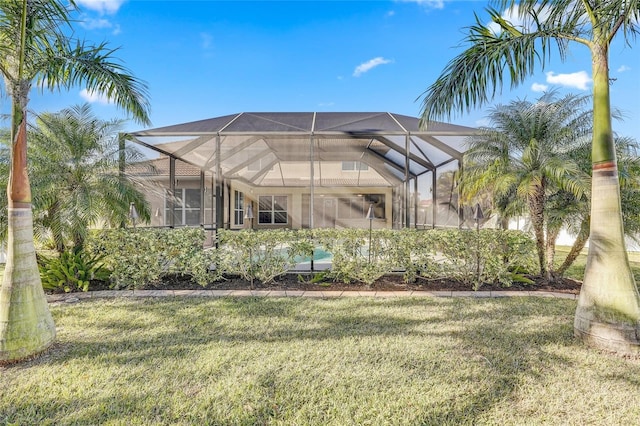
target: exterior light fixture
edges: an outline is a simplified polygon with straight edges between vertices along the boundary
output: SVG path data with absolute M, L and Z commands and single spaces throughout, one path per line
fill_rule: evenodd
M 245 214 L 244 218 L 250 220 L 250 229 L 253 230 L 253 220 L 254 216 L 253 211 L 252 202 L 249 201 L 246 207 Z M 253 267 L 253 257 L 251 247 L 249 247 L 249 258 L 250 268 L 252 271 Z M 251 275 L 250 285 L 251 290 L 255 290 L 254 283 L 253 272 Z
M 369 263 L 371 262 L 371 258 L 372 236 L 372 223 L 374 218 L 375 220 L 375 216 L 373 207 L 373 203 L 369 204 L 369 209 L 366 217 L 369 221 L 369 244 L 368 257 Z
M 130 203 L 129 212 L 129 218 L 131 219 L 134 229 L 136 228 L 136 221 L 138 220 L 139 216 L 134 203 L 132 202 Z
M 252 204 L 253 203 L 249 202 L 246 209 L 244 218 L 250 220 L 250 228 L 253 229 L 253 221 L 254 217 Z
M 476 205 L 473 218 L 476 223 L 477 227 L 479 227 L 479 223 L 483 218 L 484 220 L 484 215 L 480 205 L 478 202 Z
M 476 223 L 477 241 L 476 254 L 477 272 L 476 270 L 477 278 L 477 290 L 480 286 L 480 242 L 479 225 L 481 220 L 484 219 L 484 215 L 479 203 L 477 203 L 474 213 L 473 218 Z

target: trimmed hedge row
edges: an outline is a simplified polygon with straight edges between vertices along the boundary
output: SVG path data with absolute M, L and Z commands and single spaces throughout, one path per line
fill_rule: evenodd
M 221 279 L 221 271 L 211 267 L 218 263 L 218 252 L 214 250 L 203 250 L 205 236 L 204 231 L 198 228 L 163 229 L 139 228 L 137 229 L 104 229 L 91 234 L 85 243 L 85 249 L 93 254 L 102 256 L 106 267 L 112 271 L 111 280 L 115 289 L 138 288 L 148 283 L 159 281 L 168 274 L 191 275 L 202 287 L 213 281 Z
M 372 283 L 383 275 L 395 272 L 402 272 L 407 283 L 420 278 L 461 280 L 477 290 L 482 283 L 498 283 L 506 287 L 517 281 L 526 281 L 523 274 L 536 268 L 535 246 L 531 238 L 519 231 L 488 230 L 473 231 L 463 230 L 380 230 L 342 229 L 243 231 L 218 231 L 219 249 L 203 249 L 204 231 L 198 228 L 162 229 L 138 229 L 103 230 L 92 234 L 85 245 L 90 254 L 103 256 L 105 266 L 112 271 L 111 278 L 114 288 L 137 288 L 151 282 L 158 281 L 168 274 L 191 275 L 202 286 L 222 279 L 226 275 L 235 275 L 251 281 L 258 280 L 266 283 L 294 268 L 298 263 L 309 260 L 317 247 L 332 254 L 332 266 L 325 276 L 336 281 Z

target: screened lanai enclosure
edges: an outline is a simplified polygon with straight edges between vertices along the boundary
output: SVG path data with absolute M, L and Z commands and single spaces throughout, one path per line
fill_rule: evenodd
M 461 165 L 466 139 L 477 129 L 438 122 L 431 123 L 426 130 L 420 130 L 418 118 L 390 113 L 293 112 L 289 113 L 242 113 L 130 133 L 127 139 L 151 154 L 148 160 L 126 165 L 126 172 L 142 184 L 152 211 L 151 226 L 201 225 L 207 229 L 340 228 L 458 227 L 462 220 L 454 174 Z

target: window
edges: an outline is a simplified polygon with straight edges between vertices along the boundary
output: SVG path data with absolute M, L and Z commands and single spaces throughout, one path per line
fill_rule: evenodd
M 342 171 L 353 171 L 364 170 L 368 170 L 369 168 L 368 164 L 360 162 L 361 161 L 343 161 L 342 164 Z
M 175 196 L 174 200 L 175 204 L 174 219 L 175 226 L 192 225 L 200 225 L 201 194 L 200 189 L 194 189 L 182 188 L 180 189 L 175 189 Z M 171 214 L 171 205 L 170 201 L 171 197 L 170 191 L 167 190 L 165 200 L 165 217 L 169 218 Z
M 338 210 L 337 214 L 339 219 L 365 219 L 371 204 L 374 208 L 374 214 L 377 219 L 385 219 L 385 196 L 382 194 L 363 194 L 362 196 L 350 197 L 343 197 L 338 199 Z
M 355 219 L 362 218 L 366 215 L 366 211 L 364 209 L 364 197 L 355 197 L 351 198 L 338 198 L 338 218 L 343 219 Z
M 234 191 L 234 209 L 235 225 L 244 225 L 244 194 L 238 191 Z
M 258 212 L 259 224 L 288 224 L 287 216 L 287 196 L 260 196 L 259 199 Z

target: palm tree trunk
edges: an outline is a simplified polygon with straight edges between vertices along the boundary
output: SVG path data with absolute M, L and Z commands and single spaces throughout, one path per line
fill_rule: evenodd
M 46 301 L 39 274 L 33 240 L 33 222 L 29 184 L 26 165 L 26 117 L 23 113 L 19 115 L 21 120 L 14 134 L 11 169 L 8 188 L 9 205 L 8 214 L 8 228 L 7 261 L 0 293 L 0 363 L 11 362 L 27 358 L 44 350 L 52 344 L 55 338 L 55 326 Z
M 640 297 L 631 271 L 625 246 L 621 208 L 620 190 L 611 123 L 608 66 L 608 40 L 602 37 L 598 38 L 597 28 L 594 28 L 594 37 L 600 43 L 592 47 L 593 62 L 594 106 L 593 150 L 592 155 L 593 166 L 590 243 L 584 279 L 579 298 L 574 323 L 574 332 L 577 337 L 597 347 L 627 354 L 640 354 Z
M 554 268 L 554 264 L 556 249 L 556 242 L 560 229 L 555 227 L 551 229 L 547 229 L 545 249 L 546 273 L 546 281 L 550 282 L 555 279 Z
M 61 232 L 61 227 L 59 219 L 59 201 L 57 200 L 52 203 L 47 212 L 49 224 L 49 228 L 51 231 L 53 241 L 55 245 L 56 251 L 61 254 L 65 251 L 64 239 Z
M 544 216 L 543 212 L 544 200 L 544 187 L 537 187 L 534 194 L 529 196 L 529 207 L 532 225 L 536 242 L 536 247 L 540 269 L 540 275 L 546 278 L 545 246 L 544 229 Z
M 559 277 L 562 277 L 568 268 L 574 263 L 576 259 L 579 255 L 589 239 L 589 232 L 590 222 L 588 218 L 582 221 L 580 230 L 577 236 L 575 241 L 565 259 L 559 268 L 555 270 L 555 274 Z

